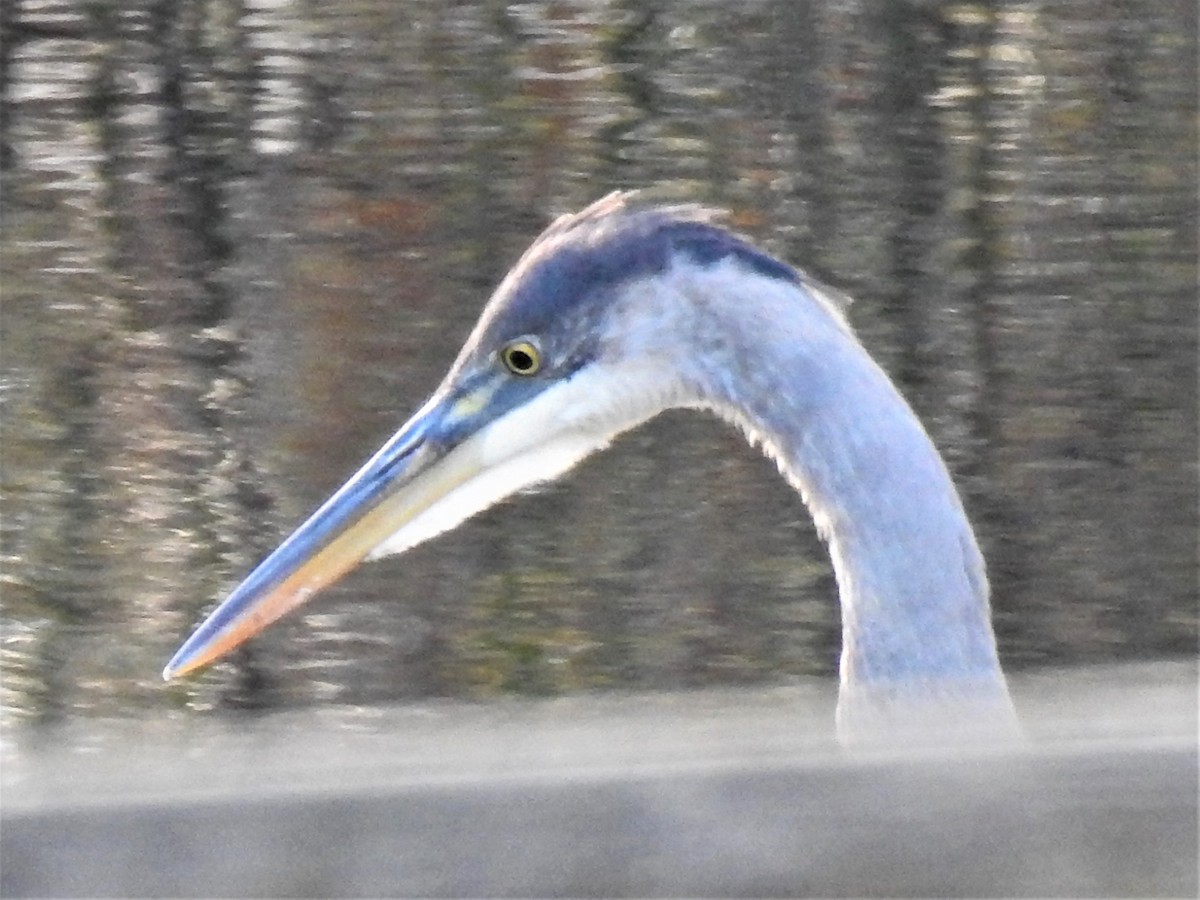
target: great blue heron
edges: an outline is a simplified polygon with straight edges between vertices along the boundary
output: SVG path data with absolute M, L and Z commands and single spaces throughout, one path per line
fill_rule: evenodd
M 829 546 L 839 587 L 843 625 L 838 722 L 842 735 L 876 732 L 937 714 L 944 720 L 1009 724 L 1011 709 L 992 631 L 984 562 L 947 469 L 916 416 L 853 334 L 832 291 L 713 223 L 710 212 L 690 205 L 651 207 L 618 192 L 550 224 L 503 280 L 443 382 L 430 399 L 358 472 L 248 576 L 183 645 L 163 671 L 168 680 L 212 662 L 363 561 L 403 551 L 449 529 L 525 486 L 558 476 L 617 436 L 670 407 L 703 408 L 733 423 L 768 454 L 803 497 Z

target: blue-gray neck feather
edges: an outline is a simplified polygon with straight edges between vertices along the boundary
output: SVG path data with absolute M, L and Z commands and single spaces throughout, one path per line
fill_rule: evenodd
M 627 288 L 627 315 L 640 318 L 640 327 L 623 331 L 626 358 L 660 357 L 664 379 L 676 379 L 679 405 L 707 406 L 739 425 L 777 461 L 783 473 L 800 490 L 830 548 L 840 591 L 843 631 L 839 731 L 845 739 L 922 729 L 932 722 L 1005 733 L 1013 726 L 1012 713 L 993 638 L 984 564 L 969 523 L 945 465 L 914 413 L 847 327 L 838 309 L 799 278 L 778 278 L 733 256 L 698 267 L 682 255 L 664 272 Z
M 841 598 L 843 633 L 838 721 L 842 738 L 889 737 L 949 723 L 975 731 L 1009 733 L 1015 722 L 996 652 L 983 559 L 947 469 L 914 413 L 850 331 L 831 291 L 710 222 L 712 213 L 698 207 L 636 208 L 628 195 L 615 194 L 555 223 L 531 246 L 499 289 L 463 356 L 523 333 L 542 335 L 564 367 L 560 377 L 595 362 L 629 385 L 620 396 L 630 404 L 609 425 L 621 431 L 666 406 L 703 406 L 736 423 L 777 460 L 783 473 L 801 492 L 831 550 Z

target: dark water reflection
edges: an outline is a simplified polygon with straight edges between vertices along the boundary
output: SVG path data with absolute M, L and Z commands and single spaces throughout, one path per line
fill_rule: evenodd
M 366 567 L 233 660 L 186 684 L 163 687 L 156 673 L 199 616 L 394 428 L 439 380 L 492 286 L 547 219 L 615 188 L 651 186 L 728 208 L 737 227 L 857 296 L 852 318 L 865 342 L 903 385 L 955 470 L 989 558 L 1002 651 L 1009 667 L 1193 653 L 1196 635 L 1195 9 L 1189 2 L 973 4 L 697 3 L 133 3 L 116 6 L 27 1 L 3 6 L 3 583 L 5 712 L 8 722 L 210 708 L 755 682 L 834 672 L 838 640 L 832 576 L 802 505 L 766 463 L 719 423 L 672 413 L 537 496 L 506 504 L 408 556 Z

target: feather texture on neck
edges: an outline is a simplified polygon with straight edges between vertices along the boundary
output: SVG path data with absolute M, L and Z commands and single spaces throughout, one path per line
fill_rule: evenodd
M 624 348 L 632 358 L 660 357 L 678 385 L 679 405 L 707 407 L 738 426 L 776 462 L 784 476 L 799 490 L 830 550 L 839 588 L 843 639 L 838 717 L 839 734 L 851 740 L 944 724 L 993 732 L 1013 729 L 1013 715 L 993 636 L 984 562 L 954 484 L 932 441 L 902 396 L 853 335 L 839 309 L 805 284 L 762 276 L 729 259 L 700 270 L 676 268 L 629 288 L 630 302 L 653 305 L 663 320 L 645 345 Z M 663 294 L 668 291 L 686 294 L 686 302 Z

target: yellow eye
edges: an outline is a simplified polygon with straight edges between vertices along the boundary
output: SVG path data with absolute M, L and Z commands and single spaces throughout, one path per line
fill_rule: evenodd
M 501 351 L 501 359 L 508 370 L 516 375 L 527 376 L 535 374 L 541 368 L 541 357 L 540 352 L 534 344 L 527 340 L 520 340 L 507 344 Z

